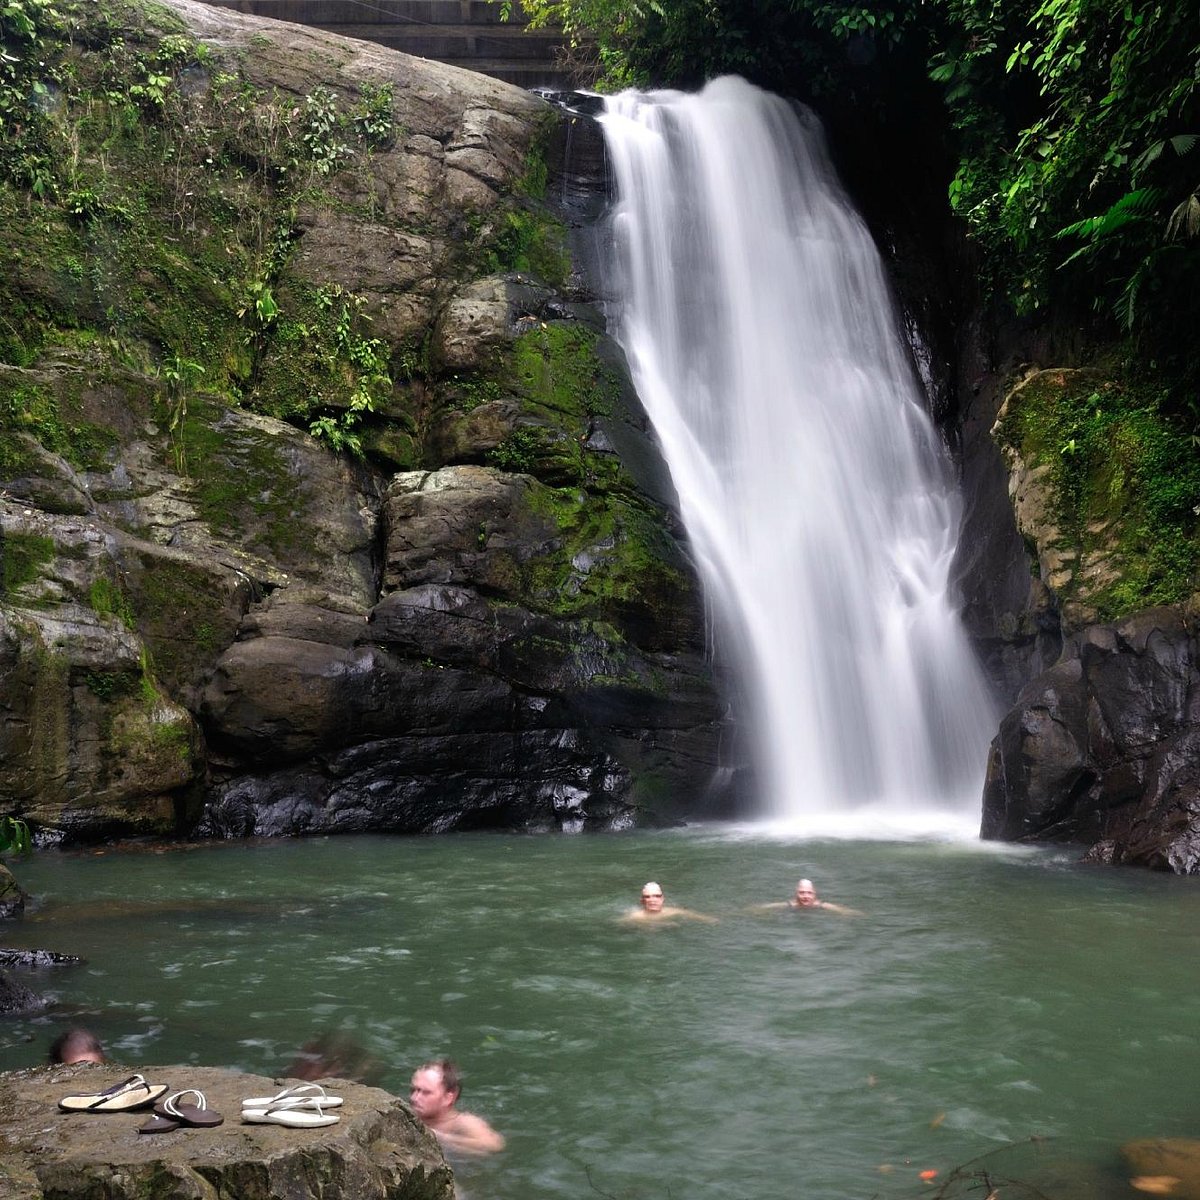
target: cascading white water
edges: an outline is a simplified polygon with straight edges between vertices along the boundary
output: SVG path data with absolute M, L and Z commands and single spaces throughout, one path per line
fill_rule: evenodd
M 609 100 L 601 120 L 616 179 L 617 334 L 629 357 L 636 384 L 664 448 L 721 637 L 731 641 L 751 701 L 768 813 L 817 831 L 863 833 L 898 827 L 926 831 L 976 817 L 993 712 L 955 609 L 949 579 L 960 513 L 949 456 L 928 419 L 875 245 L 836 180 L 815 118 L 735 77 L 713 80 L 700 94 L 627 92 Z

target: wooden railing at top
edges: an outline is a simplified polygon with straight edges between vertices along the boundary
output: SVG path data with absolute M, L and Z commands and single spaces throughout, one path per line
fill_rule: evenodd
M 207 3 L 244 13 L 291 22 L 381 44 L 397 50 L 487 74 L 524 87 L 545 86 L 571 86 L 558 54 L 564 40 L 559 30 L 528 30 L 518 2 L 512 4 L 512 20 L 503 22 L 499 4 L 480 0 L 203 0 Z

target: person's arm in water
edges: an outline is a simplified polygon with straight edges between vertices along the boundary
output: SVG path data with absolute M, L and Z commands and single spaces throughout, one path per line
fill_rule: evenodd
M 656 921 L 677 917 L 697 920 L 706 923 L 719 923 L 717 918 L 680 907 L 666 906 L 656 912 L 650 912 L 640 908 L 630 910 L 620 919 L 625 922 L 631 922 L 652 923 Z
M 823 909 L 843 915 L 860 916 L 865 914 L 859 910 L 826 901 L 821 901 L 818 906 Z
M 505 1138 L 497 1132 L 482 1118 L 470 1113 L 457 1113 L 453 1120 L 444 1128 L 436 1128 L 432 1130 L 445 1148 L 462 1153 L 480 1155 L 500 1151 L 505 1147 Z
M 664 910 L 664 915 L 673 916 L 677 916 L 700 921 L 706 923 L 718 923 L 718 918 L 705 914 L 683 908 L 670 908 Z

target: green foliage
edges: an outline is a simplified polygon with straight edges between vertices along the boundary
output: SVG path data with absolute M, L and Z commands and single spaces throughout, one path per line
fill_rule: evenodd
M 138 692 L 141 677 L 139 673 L 124 671 L 111 672 L 107 671 L 87 671 L 84 677 L 85 686 L 98 699 L 107 703 Z
M 328 87 L 319 86 L 305 98 L 299 136 L 308 157 L 320 174 L 331 174 L 352 152 L 349 146 L 338 140 L 343 126 L 343 120 L 339 115 L 336 96 Z
M 395 129 L 393 113 L 393 87 L 390 82 L 382 85 L 362 84 L 360 100 L 350 109 L 349 117 L 351 126 L 360 139 L 371 148 L 385 148 L 393 142 Z
M 32 841 L 30 831 L 25 821 L 6 815 L 0 817 L 0 854 L 7 853 L 24 854 L 29 852 L 32 846 Z
M 933 76 L 946 87 L 946 101 L 960 135 L 962 159 L 950 197 L 984 248 L 995 286 L 1021 311 L 1085 317 L 1089 308 L 1116 330 L 1133 334 L 1144 361 L 1153 361 L 1194 384 L 1198 374 L 1185 345 L 1200 313 L 1195 288 L 1186 283 L 1200 266 L 1200 201 L 1197 197 L 1200 156 L 1193 156 L 1200 124 L 1200 25 L 1188 9 L 1147 0 L 1044 0 L 1001 8 L 986 0 L 950 0 L 945 7 L 952 27 L 980 31 L 970 50 L 939 62 Z
M 375 412 L 391 395 L 392 381 L 388 347 L 382 339 L 367 336 L 370 317 L 363 310 L 363 300 L 335 284 L 316 288 L 292 288 L 289 292 L 286 312 L 278 311 L 279 322 L 271 352 L 267 357 L 252 401 L 262 395 L 267 410 L 308 430 L 334 451 L 362 455 L 361 427 L 364 416 Z
M 533 470 L 543 445 L 544 437 L 538 429 L 529 427 L 519 427 L 512 432 L 495 448 L 487 453 L 486 460 L 489 464 L 507 471 L 523 473 L 529 473 Z

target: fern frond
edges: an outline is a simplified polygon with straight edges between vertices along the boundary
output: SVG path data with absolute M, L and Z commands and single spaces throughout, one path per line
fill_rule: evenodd
M 1164 197 L 1160 188 L 1146 187 L 1127 193 L 1115 202 L 1104 214 L 1087 218 L 1064 227 L 1055 233 L 1056 238 L 1077 236 L 1095 240 L 1108 236 L 1127 225 L 1145 219 L 1153 213 Z

